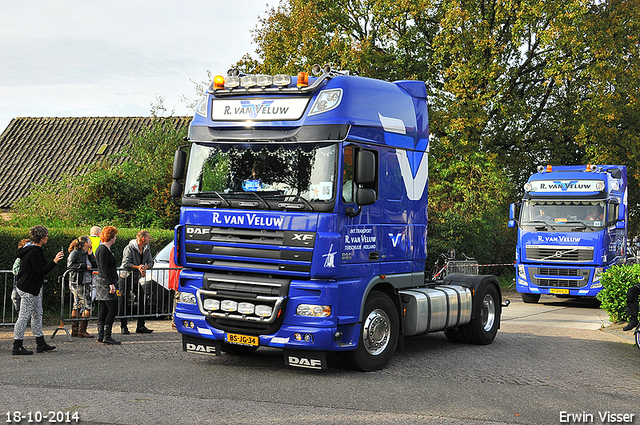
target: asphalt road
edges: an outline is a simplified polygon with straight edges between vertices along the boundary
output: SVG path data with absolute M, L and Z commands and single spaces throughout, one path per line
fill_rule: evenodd
M 285 367 L 281 351 L 262 347 L 249 357 L 222 356 L 212 357 L 182 353 L 179 334 L 172 330 L 168 321 L 150 323 L 156 331 L 149 335 L 115 335 L 124 343 L 120 346 L 104 346 L 92 340 L 77 339 L 71 343 L 60 332 L 52 342 L 59 347 L 51 353 L 11 357 L 11 329 L 0 329 L 0 392 L 0 422 L 11 423 L 13 413 L 44 412 L 78 412 L 79 423 L 103 424 L 304 424 L 521 424 L 604 423 L 599 416 L 608 413 L 634 415 L 632 423 L 639 423 L 640 408 L 635 401 L 640 394 L 640 352 L 632 343 L 631 336 L 608 322 L 606 314 L 592 303 L 543 297 L 539 305 L 524 304 L 514 295 L 512 305 L 504 311 L 502 326 L 494 343 L 486 347 L 450 343 L 442 333 L 407 338 L 404 351 L 397 353 L 385 370 L 367 373 L 351 372 L 333 360 L 328 371 L 308 371 Z M 585 421 L 568 421 L 569 414 L 584 414 Z M 35 341 L 27 336 L 26 347 L 35 348 Z M 54 328 L 48 328 L 45 333 L 50 336 Z

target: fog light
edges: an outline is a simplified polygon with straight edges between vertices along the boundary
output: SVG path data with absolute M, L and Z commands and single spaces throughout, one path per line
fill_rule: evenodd
M 273 311 L 272 307 L 264 305 L 257 305 L 255 308 L 255 314 L 260 317 L 269 317 L 272 315 L 272 311 Z
M 253 314 L 255 309 L 254 305 L 250 303 L 243 302 L 238 304 L 238 312 L 242 314 Z
M 184 320 L 182 323 L 185 328 L 193 329 L 195 326 L 195 324 L 191 321 Z
M 306 333 L 308 334 L 304 334 L 304 341 L 308 343 L 313 343 L 314 341 L 313 335 Z
M 221 307 L 220 307 L 222 311 L 230 312 L 234 312 L 237 311 L 238 305 L 238 303 L 234 301 L 230 300 L 223 300 L 221 303 Z
M 303 339 L 302 334 L 298 333 L 294 333 L 294 339 L 297 341 L 302 341 Z
M 203 303 L 203 306 L 205 310 L 218 310 L 220 307 L 220 302 L 219 300 L 211 299 L 205 299 Z

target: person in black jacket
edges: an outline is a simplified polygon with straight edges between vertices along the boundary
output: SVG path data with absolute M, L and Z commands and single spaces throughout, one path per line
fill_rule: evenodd
M 72 337 L 93 338 L 87 331 L 88 319 L 91 314 L 92 269 L 97 269 L 97 263 L 94 255 L 92 251 L 92 243 L 89 236 L 81 236 L 70 243 L 69 250 L 70 255 L 67 260 L 67 267 L 70 271 L 69 276 L 69 287 L 74 296 L 73 309 L 71 315 L 72 321 Z M 84 318 L 85 320 L 78 321 L 77 318 Z
M 100 234 L 101 244 L 96 250 L 95 254 L 98 265 L 98 274 L 95 280 L 96 288 L 96 299 L 99 303 L 98 326 L 98 342 L 105 344 L 122 344 L 112 338 L 112 328 L 118 308 L 118 304 L 116 292 L 118 287 L 117 260 L 110 249 L 116 240 L 117 229 L 112 226 L 106 226 Z
M 37 341 L 36 352 L 41 353 L 55 349 L 55 346 L 50 346 L 45 342 L 42 330 L 42 288 L 44 281 L 44 276 L 54 268 L 64 255 L 62 251 L 58 252 L 53 261 L 46 262 L 42 248 L 48 241 L 49 235 L 46 227 L 39 225 L 30 228 L 31 245 L 26 245 L 17 252 L 20 259 L 20 270 L 17 277 L 17 289 L 21 299 L 20 313 L 14 327 L 14 345 L 12 351 L 12 355 L 28 355 L 34 353 L 23 346 L 24 335 L 28 321 L 31 319 L 31 330 Z

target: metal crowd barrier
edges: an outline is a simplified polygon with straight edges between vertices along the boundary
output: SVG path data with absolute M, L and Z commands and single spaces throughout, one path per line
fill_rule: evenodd
M 146 278 L 135 280 L 136 273 L 124 268 L 118 268 L 119 277 L 128 273 L 128 276 L 119 278 L 119 296 L 118 303 L 119 309 L 114 322 L 114 330 L 120 327 L 119 319 L 158 318 L 167 317 L 173 314 L 174 291 L 169 289 L 169 272 L 182 270 L 178 268 L 154 268 L 146 270 Z M 93 283 L 82 284 L 86 293 L 91 293 L 91 301 L 87 309 L 90 313 L 89 317 L 72 317 L 74 302 L 74 295 L 70 289 L 69 280 L 71 273 L 75 270 L 67 270 L 60 278 L 60 324 L 50 337 L 54 338 L 58 331 L 64 331 L 71 342 L 71 334 L 64 324 L 88 320 L 93 321 L 97 320 L 99 312 L 99 303 L 95 298 L 95 289 Z M 97 270 L 93 270 L 93 277 L 97 274 Z M 79 311 L 78 316 L 82 316 Z
M 467 260 L 461 261 L 455 260 L 451 260 L 446 262 L 447 269 L 445 274 L 449 274 L 458 273 L 470 275 L 478 275 L 479 262 L 472 260 Z
M 14 325 L 18 317 L 18 313 L 15 307 L 12 298 L 12 294 L 14 286 L 15 278 L 11 270 L 0 270 L 0 278 L 3 283 L 2 319 L 0 326 L 9 326 Z

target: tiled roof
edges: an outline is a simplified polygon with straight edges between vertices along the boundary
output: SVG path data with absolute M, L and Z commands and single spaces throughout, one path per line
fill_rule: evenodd
M 14 118 L 0 137 L 0 208 L 9 208 L 18 199 L 28 194 L 31 183 L 42 182 L 42 177 L 46 176 L 55 181 L 66 173 L 77 174 L 79 166 L 94 163 L 107 156 L 121 151 L 129 142 L 129 132 L 136 132 L 152 123 L 153 119 L 166 119 L 147 117 L 76 117 L 72 118 Z M 192 117 L 171 117 L 178 129 L 188 125 Z

